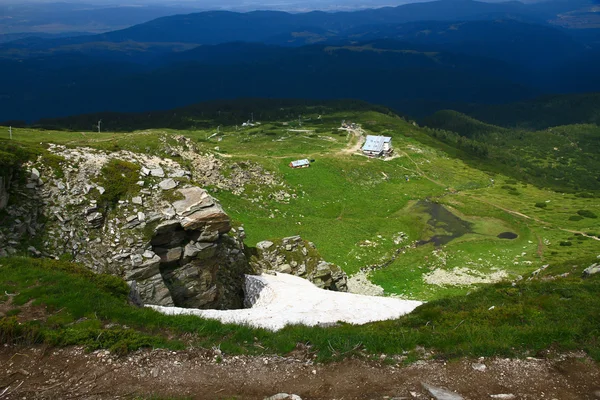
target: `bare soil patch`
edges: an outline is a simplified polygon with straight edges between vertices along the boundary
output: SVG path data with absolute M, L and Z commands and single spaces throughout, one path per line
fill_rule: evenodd
M 191 350 L 176 352 L 164 350 L 147 350 L 120 357 L 101 351 L 87 353 L 81 348 L 46 350 L 39 348 L 20 348 L 5 346 L 0 349 L 0 399 L 99 399 L 134 398 L 138 396 L 180 397 L 198 399 L 261 399 L 279 392 L 296 393 L 304 399 L 384 399 L 388 398 L 431 399 L 421 384 L 426 383 L 458 392 L 466 399 L 487 399 L 496 394 L 513 394 L 516 399 L 598 399 L 600 387 L 600 367 L 582 354 L 556 355 L 552 358 L 519 360 L 495 358 L 474 360 L 464 359 L 450 362 L 438 361 L 420 361 L 408 366 L 392 366 L 381 363 L 354 359 L 325 365 L 315 364 L 301 352 L 295 358 L 230 356 L 219 355 L 219 351 Z M 474 368 L 473 363 L 485 364 L 483 371 Z

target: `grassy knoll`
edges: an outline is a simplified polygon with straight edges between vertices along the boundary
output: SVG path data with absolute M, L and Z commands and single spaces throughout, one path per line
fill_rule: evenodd
M 415 351 L 418 345 L 433 351 L 433 357 L 534 355 L 539 351 L 550 349 L 561 351 L 581 348 L 600 361 L 600 346 L 597 329 L 600 323 L 600 278 L 579 279 L 582 268 L 590 260 L 580 260 L 550 268 L 544 272 L 546 278 L 515 284 L 503 283 L 474 290 L 467 296 L 459 296 L 433 301 L 419 308 L 412 314 L 396 320 L 359 326 L 343 324 L 329 328 L 290 326 L 275 334 L 265 330 L 229 325 L 187 316 L 165 316 L 148 309 L 140 309 L 126 304 L 126 284 L 114 277 L 93 274 L 84 268 L 71 263 L 23 258 L 2 259 L 0 270 L 0 305 L 5 316 L 0 319 L 0 343 L 67 345 L 84 345 L 89 349 L 108 348 L 121 354 L 142 347 L 165 347 L 179 350 L 187 346 L 219 347 L 226 354 L 286 354 L 295 349 L 298 343 L 308 344 L 311 352 L 321 360 L 326 361 L 352 355 L 377 356 L 381 354 L 402 355 L 409 361 L 421 355 Z M 568 278 L 553 280 L 547 278 L 566 271 L 571 274 Z

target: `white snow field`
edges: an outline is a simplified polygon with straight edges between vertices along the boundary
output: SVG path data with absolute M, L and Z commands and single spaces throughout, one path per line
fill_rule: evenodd
M 288 325 L 304 325 L 311 326 L 344 322 L 360 325 L 370 322 L 394 319 L 411 312 L 422 303 L 418 301 L 407 300 L 385 297 L 369 296 L 319 289 L 310 282 L 302 278 L 281 273 L 274 275 L 246 276 L 246 285 L 247 301 L 254 305 L 250 308 L 234 310 L 205 310 L 150 305 L 146 306 L 167 315 L 194 315 L 199 317 L 218 320 L 222 322 L 239 324 L 276 331 Z

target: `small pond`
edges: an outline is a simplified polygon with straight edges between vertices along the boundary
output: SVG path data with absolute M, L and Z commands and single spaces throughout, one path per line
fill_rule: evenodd
M 417 243 L 418 246 L 424 245 L 432 242 L 436 247 L 442 246 L 457 238 L 469 233 L 473 233 L 473 226 L 470 222 L 463 220 L 454 214 L 442 205 L 427 201 L 418 201 L 417 206 L 420 210 L 425 212 L 430 215 L 430 219 L 428 220 L 428 224 L 438 231 L 443 230 L 448 234 L 437 234 L 433 236 L 428 240 L 422 240 Z
M 518 236 L 516 233 L 512 232 L 502 232 L 504 233 L 500 233 L 497 237 L 501 239 L 507 239 L 512 240 L 518 238 Z

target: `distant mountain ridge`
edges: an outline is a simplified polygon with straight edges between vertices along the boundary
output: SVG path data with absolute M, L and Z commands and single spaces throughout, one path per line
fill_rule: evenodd
M 528 22 L 544 24 L 561 13 L 571 11 L 587 4 L 593 4 L 592 0 L 579 0 L 570 3 L 557 0 L 542 3 L 526 4 L 516 1 L 490 3 L 473 0 L 438 0 L 429 2 L 407 4 L 395 7 L 388 7 L 350 12 L 327 13 L 318 11 L 296 14 L 274 11 L 256 11 L 245 13 L 222 11 L 211 11 L 162 17 L 124 29 L 96 35 L 53 41 L 53 46 L 94 42 L 121 42 L 125 41 L 148 42 L 170 42 L 204 44 L 216 44 L 234 41 L 262 42 L 278 36 L 309 29 L 339 32 L 363 26 L 391 24 L 399 24 L 418 21 L 457 21 L 494 20 L 500 18 L 511 18 Z
M 353 98 L 385 105 L 403 113 L 421 117 L 443 108 L 461 109 L 472 104 L 499 104 L 524 100 L 544 94 L 567 92 L 600 91 L 600 76 L 595 67 L 600 59 L 600 41 L 594 33 L 576 34 L 548 23 L 561 12 L 581 8 L 590 0 L 560 1 L 528 4 L 517 2 L 489 3 L 472 0 L 439 0 L 387 8 L 337 13 L 315 12 L 297 14 L 269 11 L 242 13 L 215 11 L 165 17 L 125 29 L 98 35 L 51 39 L 27 38 L 0 45 L 0 120 L 27 120 L 100 111 L 141 111 L 149 109 L 167 109 L 201 101 L 245 97 L 334 99 Z
M 169 108 L 212 99 L 246 97 L 316 98 L 320 99 L 355 98 L 397 107 L 402 100 L 435 99 L 451 102 L 496 102 L 514 101 L 540 94 L 539 90 L 511 80 L 511 76 L 520 75 L 519 70 L 494 60 L 442 52 L 419 51 L 418 47 L 407 48 L 404 44 L 391 41 L 381 41 L 352 46 L 334 46 L 318 45 L 295 48 L 281 48 L 255 44 L 229 44 L 201 47 L 186 54 L 189 58 L 154 68 L 120 62 L 98 64 L 93 57 L 78 55 L 67 55 L 17 61 L 0 61 L 2 92 L 9 94 L 10 99 L 1 99 L 0 120 L 15 119 L 27 120 L 103 110 L 124 111 L 138 111 Z

